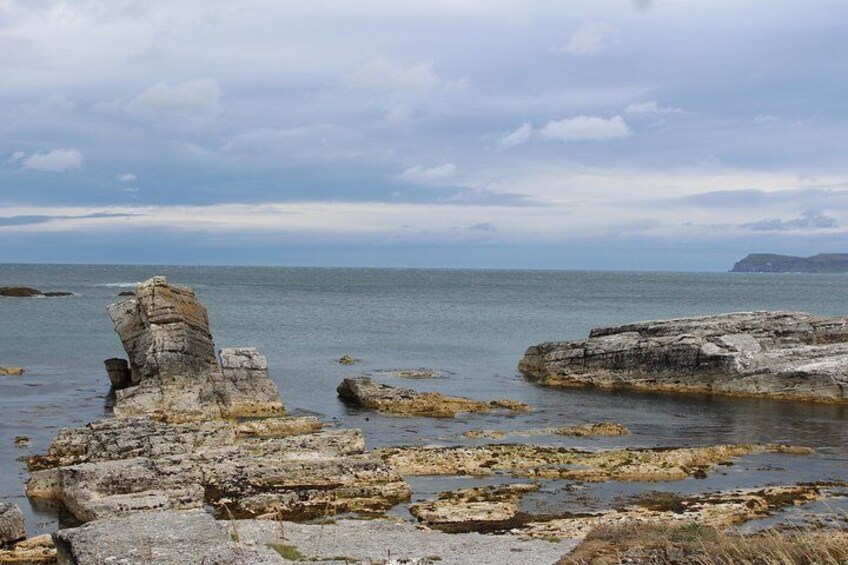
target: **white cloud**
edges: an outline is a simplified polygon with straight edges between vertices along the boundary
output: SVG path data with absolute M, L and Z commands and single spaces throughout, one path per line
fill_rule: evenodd
M 778 117 L 771 115 L 763 114 L 765 115 L 757 115 L 754 120 L 755 122 L 759 124 L 774 123 L 779 121 Z
M 57 172 L 65 172 L 76 169 L 80 169 L 83 166 L 84 160 L 82 153 L 76 149 L 66 148 L 61 149 L 57 149 L 44 153 L 36 153 L 28 157 L 23 160 L 23 168 L 36 171 Z
M 457 169 L 453 163 L 447 163 L 431 167 L 426 167 L 419 165 L 407 169 L 401 174 L 399 178 L 407 182 L 422 184 L 438 184 L 454 177 Z
M 627 106 L 625 113 L 628 116 L 636 118 L 657 118 L 674 114 L 679 114 L 683 113 L 683 109 L 672 107 L 662 107 L 655 101 L 648 101 L 639 103 L 633 103 Z
M 118 182 L 128 183 L 133 182 L 137 180 L 137 176 L 135 174 L 130 172 L 120 173 L 115 177 Z
M 608 23 L 598 22 L 581 25 L 572 33 L 567 44 L 563 46 L 553 48 L 553 52 L 562 52 L 582 56 L 595 54 L 608 48 L 615 34 L 616 28 Z
M 371 90 L 430 91 L 442 88 L 461 87 L 465 81 L 445 81 L 435 72 L 431 62 L 423 62 L 406 67 L 391 62 L 384 59 L 376 59 L 346 77 L 346 83 L 350 88 Z
M 557 140 L 565 142 L 581 141 L 585 140 L 598 141 L 622 139 L 631 135 L 632 131 L 622 117 L 618 115 L 610 118 L 590 116 L 580 116 L 547 123 L 540 131 L 543 138 L 550 140 Z
M 524 122 L 516 129 L 503 135 L 498 142 L 498 146 L 504 149 L 514 147 L 518 145 L 526 143 L 530 138 L 533 132 L 533 128 L 530 123 Z
M 7 163 L 12 164 L 13 164 L 23 159 L 26 155 L 24 152 L 20 151 L 15 151 L 10 157 L 7 161 Z
M 205 79 L 182 82 L 173 86 L 163 82 L 152 86 L 122 107 L 126 112 L 134 115 L 152 117 L 164 115 L 204 116 L 215 115 L 223 92 L 215 81 Z

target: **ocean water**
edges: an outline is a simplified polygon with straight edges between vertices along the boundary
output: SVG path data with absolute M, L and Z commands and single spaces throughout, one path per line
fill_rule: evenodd
M 27 511 L 31 533 L 54 530 L 58 519 L 55 509 L 30 505 L 24 495 L 25 457 L 44 451 L 58 428 L 81 425 L 108 415 L 108 381 L 101 361 L 124 353 L 104 309 L 118 293 L 153 275 L 165 274 L 171 282 L 191 286 L 208 309 L 216 347 L 255 345 L 267 356 L 271 373 L 290 412 L 315 414 L 339 425 L 363 428 L 369 446 L 473 443 L 460 435 L 471 428 L 516 429 L 615 420 L 631 428 L 633 435 L 615 438 L 531 438 L 535 442 L 579 446 L 589 449 L 628 446 L 702 445 L 726 442 L 783 442 L 817 447 L 817 456 L 800 458 L 771 456 L 749 458 L 707 479 L 648 485 L 613 483 L 591 486 L 576 499 L 562 483 L 552 482 L 526 503 L 548 511 L 598 509 L 646 488 L 691 492 L 816 480 L 848 480 L 848 407 L 753 400 L 543 388 L 527 383 L 515 370 L 525 347 L 544 341 L 584 337 L 592 327 L 651 319 L 763 309 L 800 310 L 823 315 L 845 315 L 848 277 L 838 275 L 381 269 L 19 265 L 0 265 L 0 285 L 28 285 L 44 290 L 67 290 L 76 294 L 70 298 L 0 299 L 0 366 L 24 366 L 25 377 L 0 377 L 0 499 L 16 502 Z M 452 420 L 389 417 L 348 408 L 338 400 L 335 389 L 344 377 L 368 374 L 390 384 L 485 399 L 508 397 L 533 405 L 533 413 L 514 415 L 471 415 Z M 465 479 L 413 479 L 416 499 L 471 483 Z M 439 370 L 443 376 L 430 380 L 405 380 L 383 375 L 383 371 L 422 368 Z M 357 366 L 341 366 L 335 361 L 345 353 L 362 360 Z M 30 437 L 29 447 L 15 447 L 16 436 Z

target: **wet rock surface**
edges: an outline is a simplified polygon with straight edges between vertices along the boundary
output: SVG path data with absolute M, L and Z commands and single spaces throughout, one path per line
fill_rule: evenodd
M 0 367 L 0 376 L 21 376 L 25 374 L 25 369 L 18 367 Z
M 73 296 L 73 293 L 65 291 L 50 291 L 44 292 L 34 288 L 19 286 L 2 286 L 0 289 L 0 297 L 15 297 L 19 298 L 36 297 L 58 297 Z
M 497 410 L 524 411 L 530 410 L 530 406 L 510 400 L 498 400 L 487 402 L 476 401 L 460 397 L 447 396 L 439 393 L 422 392 L 376 383 L 370 377 L 346 378 L 337 389 L 340 398 L 349 403 L 361 407 L 392 414 L 451 418 L 460 413 L 489 412 Z
M 718 464 L 726 463 L 743 456 L 766 453 L 806 455 L 813 453 L 811 449 L 772 444 L 756 445 L 722 445 L 703 447 L 657 449 L 629 449 L 585 451 L 568 448 L 519 444 L 495 444 L 469 447 L 406 447 L 378 449 L 373 451 L 401 474 L 415 476 L 442 476 L 455 475 L 485 477 L 504 472 L 517 477 L 564 479 L 589 482 L 615 481 L 667 481 L 704 476 Z
M 276 415 L 283 412 L 276 386 L 268 377 L 266 358 L 253 348 L 222 349 L 220 365 L 216 357 L 206 310 L 190 289 L 169 284 L 164 277 L 154 277 L 138 285 L 135 296 L 109 306 L 107 310 L 129 358 L 130 386 L 116 391 L 115 416 L 124 417 L 148 414 L 173 421 L 227 417 L 251 417 Z
M 491 531 L 504 531 L 512 528 L 515 524 L 521 497 L 526 493 L 537 491 L 540 485 L 528 484 L 511 484 L 511 485 L 488 487 L 478 487 L 440 493 L 437 500 L 418 503 L 409 505 L 409 512 L 421 522 L 431 527 L 450 532 Z
M 672 392 L 689 392 L 826 402 L 848 403 L 848 318 L 824 318 L 798 312 L 750 312 L 712 316 L 643 322 L 614 327 L 595 328 L 586 340 L 546 343 L 528 348 L 519 365 L 519 370 L 532 380 L 549 386 L 573 386 L 586 385 L 607 388 L 621 387 Z
M 502 439 L 508 436 L 521 437 L 548 436 L 559 436 L 583 438 L 583 437 L 602 436 L 607 437 L 629 435 L 630 431 L 623 425 L 611 422 L 603 422 L 603 423 L 543 428 L 524 430 L 505 431 L 501 430 L 470 430 L 462 435 L 467 438 L 474 439 L 484 438 L 489 439 Z

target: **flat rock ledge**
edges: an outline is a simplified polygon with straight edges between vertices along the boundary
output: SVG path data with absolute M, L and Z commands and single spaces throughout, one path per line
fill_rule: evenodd
M 26 298 L 39 297 L 60 297 L 73 296 L 73 293 L 65 291 L 43 291 L 29 287 L 19 286 L 2 286 L 0 289 L 0 297 Z
M 25 369 L 18 367 L 0 367 L 0 376 L 21 376 L 25 374 Z
M 621 387 L 654 391 L 700 393 L 848 404 L 848 317 L 817 317 L 801 312 L 747 312 L 659 321 L 641 322 L 622 326 L 595 328 L 585 340 L 546 343 L 528 348 L 517 368 L 529 379 L 547 386 L 593 386 L 601 388 Z
M 582 539 L 594 528 L 649 523 L 679 525 L 692 522 L 721 528 L 768 516 L 782 509 L 828 498 L 842 496 L 841 489 L 833 489 L 827 485 L 806 484 L 726 491 L 686 496 L 668 492 L 653 492 L 643 493 L 630 502 L 618 508 L 592 514 L 553 516 L 536 516 L 520 510 L 520 501 L 524 494 L 538 490 L 540 486 L 533 484 L 513 484 L 509 485 L 466 489 L 440 493 L 437 499 L 410 505 L 410 512 L 422 523 L 429 527 L 452 533 L 469 531 L 503 533 L 535 538 Z
M 109 359 L 106 363 L 111 383 L 117 388 L 114 412 L 117 417 L 147 415 L 175 422 L 216 418 L 261 417 L 280 415 L 284 412 L 275 383 L 268 376 L 266 358 L 255 349 L 247 347 L 224 349 L 216 356 L 206 310 L 190 289 L 169 284 L 164 277 L 156 276 L 138 285 L 134 295 L 108 307 L 107 311 L 130 360 L 124 363 L 119 359 Z
M 307 519 L 348 512 L 376 515 L 409 498 L 410 489 L 401 476 L 378 457 L 365 453 L 365 442 L 361 432 L 354 429 L 315 431 L 315 419 L 271 419 L 238 423 L 220 420 L 174 424 L 145 417 L 102 420 L 82 428 L 61 430 L 45 454 L 28 460 L 31 476 L 27 484 L 27 496 L 61 502 L 79 521 L 86 522 L 151 510 L 183 510 L 210 507 L 217 518 Z
M 680 480 L 691 477 L 704 478 L 716 465 L 725 464 L 744 456 L 768 453 L 807 455 L 814 453 L 812 449 L 774 444 L 741 445 L 733 444 L 702 447 L 585 451 L 570 448 L 520 444 L 493 444 L 471 447 L 405 447 L 376 449 L 372 453 L 379 456 L 400 474 L 412 476 L 462 476 L 485 477 L 502 474 L 526 478 L 563 479 L 588 482 L 619 481 L 651 482 Z
M 609 437 L 629 435 L 630 430 L 621 424 L 610 422 L 602 422 L 604 423 L 589 424 L 522 430 L 469 430 L 462 435 L 470 439 L 503 439 L 509 436 L 516 437 L 557 436 L 580 438 L 593 437 Z
M 490 412 L 498 410 L 519 411 L 529 411 L 530 407 L 524 404 L 506 399 L 483 402 L 460 397 L 447 396 L 439 393 L 423 392 L 376 383 L 369 377 L 346 378 L 337 389 L 340 398 L 349 403 L 360 407 L 397 415 L 452 418 L 461 413 L 471 413 Z

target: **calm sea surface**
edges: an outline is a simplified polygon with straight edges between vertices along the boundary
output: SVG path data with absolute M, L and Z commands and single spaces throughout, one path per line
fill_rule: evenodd
M 820 315 L 846 315 L 848 277 L 836 275 L 784 275 L 448 270 L 0 265 L 0 285 L 28 285 L 44 290 L 69 290 L 77 295 L 69 298 L 0 299 L 0 366 L 24 366 L 25 377 L 0 377 L 0 500 L 12 500 L 26 509 L 32 533 L 55 529 L 55 514 L 48 508 L 32 508 L 23 495 L 26 472 L 21 458 L 45 450 L 58 428 L 79 425 L 110 415 L 107 406 L 108 381 L 101 361 L 124 353 L 104 309 L 118 293 L 155 274 L 165 274 L 171 282 L 192 287 L 208 310 L 217 347 L 255 345 L 267 356 L 271 373 L 290 412 L 316 413 L 326 420 L 364 429 L 368 446 L 463 443 L 462 432 L 475 428 L 515 429 L 598 421 L 619 421 L 634 431 L 630 437 L 597 439 L 537 438 L 533 441 L 588 447 L 695 445 L 729 442 L 784 442 L 814 446 L 819 454 L 811 458 L 753 457 L 704 480 L 648 485 L 610 483 L 589 488 L 577 499 L 552 482 L 526 503 L 543 510 L 597 508 L 645 488 L 690 492 L 814 480 L 848 480 L 848 407 L 762 401 L 547 389 L 528 384 L 515 371 L 525 347 L 539 342 L 584 337 L 592 327 L 640 320 L 762 309 L 801 310 Z M 485 399 L 508 397 L 534 405 L 535 412 L 513 416 L 469 416 L 454 420 L 391 418 L 349 409 L 337 400 L 335 388 L 345 376 L 368 374 L 390 384 Z M 418 498 L 470 483 L 459 479 L 418 479 L 411 481 Z M 382 370 L 429 368 L 445 372 L 441 379 L 408 381 L 379 374 Z M 334 361 L 346 353 L 363 360 L 358 366 L 344 367 Z M 29 447 L 15 447 L 15 436 L 31 437 Z

